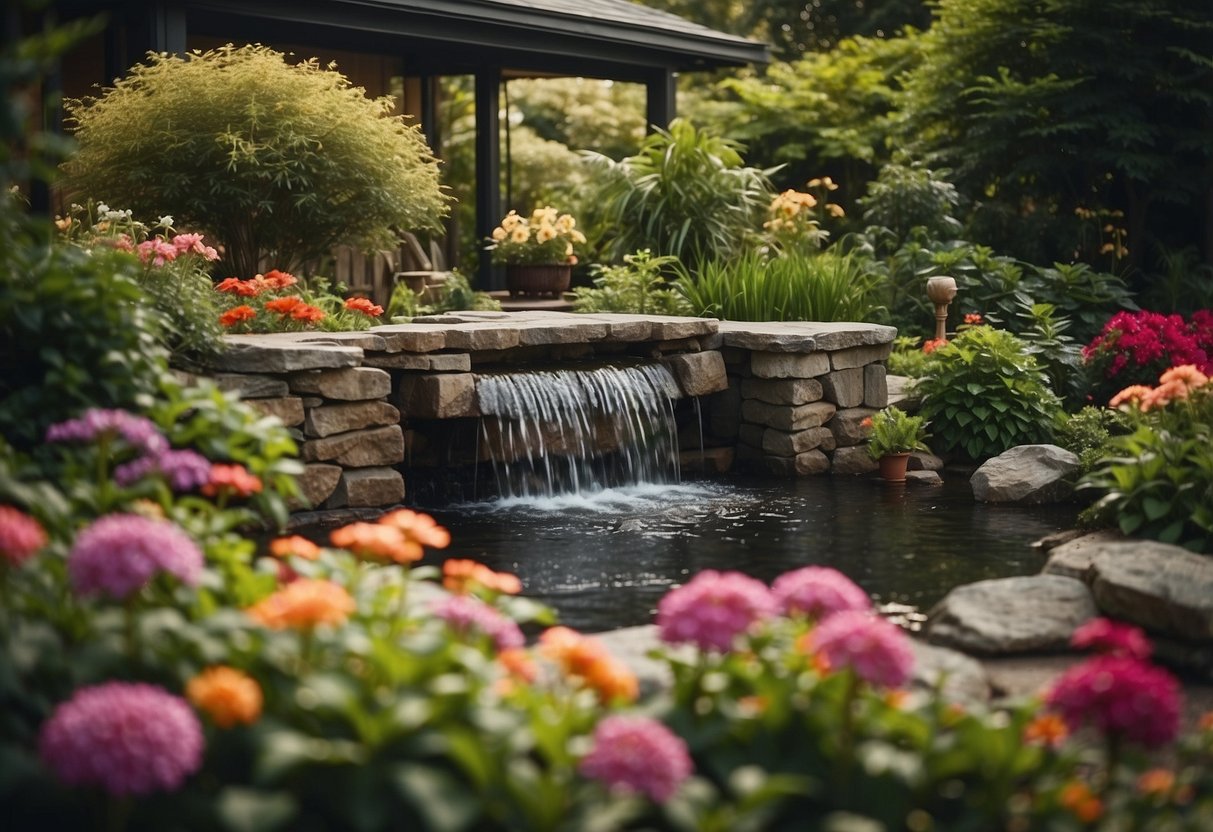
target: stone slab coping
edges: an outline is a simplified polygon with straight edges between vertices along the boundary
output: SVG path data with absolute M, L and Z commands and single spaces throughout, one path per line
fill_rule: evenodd
M 803 353 L 822 351 L 835 351 L 857 346 L 890 344 L 897 335 L 896 327 L 854 322 L 748 322 L 720 321 L 718 327 L 725 346 L 759 351 Z

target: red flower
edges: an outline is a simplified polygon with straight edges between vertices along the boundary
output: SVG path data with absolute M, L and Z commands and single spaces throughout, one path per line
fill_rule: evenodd
M 264 275 L 261 282 L 270 289 L 284 289 L 296 284 L 298 280 L 292 275 L 276 270 L 271 270 Z
M 253 308 L 247 305 L 242 305 L 233 308 L 220 315 L 219 321 L 222 326 L 227 327 L 231 327 L 245 321 L 255 318 L 257 313 Z
M 373 304 L 368 298 L 360 297 L 354 297 L 346 300 L 345 304 L 346 308 L 352 311 L 356 311 L 372 317 L 378 317 L 382 315 L 384 310 L 381 306 Z
M 296 296 L 288 296 L 286 297 L 276 298 L 267 302 L 264 307 L 269 311 L 284 315 L 291 315 L 299 306 L 306 306 L 300 297 Z
M 204 496 L 215 497 L 221 494 L 233 495 L 239 497 L 247 497 L 262 490 L 263 486 L 261 480 L 256 476 L 250 473 L 244 466 L 237 464 L 217 464 L 212 466 L 210 481 L 201 487 L 201 491 Z
M 922 348 L 922 352 L 925 354 L 930 354 L 949 343 L 945 337 L 940 339 L 932 339 L 925 341 Z
M 984 324 L 984 317 L 979 313 L 969 313 L 964 315 L 964 322 L 966 325 L 979 326 Z
M 217 291 L 233 294 L 244 297 L 250 297 L 258 295 L 263 289 L 255 281 L 249 280 L 241 280 L 234 277 L 230 277 L 221 281 L 216 287 Z

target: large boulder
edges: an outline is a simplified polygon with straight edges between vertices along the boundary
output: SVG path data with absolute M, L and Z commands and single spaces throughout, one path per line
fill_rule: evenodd
M 1112 617 L 1131 622 L 1153 632 L 1186 640 L 1207 642 L 1213 638 L 1213 559 L 1193 553 L 1180 547 L 1149 541 L 1104 542 L 1091 556 L 1088 577 L 1095 600 L 1101 611 Z
M 1097 615 L 1095 603 L 1086 584 L 1072 578 L 1053 575 L 1036 575 L 983 581 L 955 588 L 929 613 L 926 634 L 930 642 L 974 654 L 991 655 L 1065 649 L 1074 629 Z
M 977 660 L 954 650 L 925 643 L 917 639 L 912 639 L 911 643 L 914 654 L 914 665 L 910 682 L 913 688 L 928 691 L 937 691 L 947 700 L 969 705 L 983 705 L 989 702 L 992 687 L 982 666 Z
M 1073 481 L 1081 468 L 1077 455 L 1055 445 L 1024 445 L 1012 448 L 983 463 L 972 476 L 970 481 L 975 499 L 986 502 L 1046 503 L 1067 499 L 1073 492 Z
M 1048 548 L 1049 558 L 1042 571 L 1047 574 L 1061 575 L 1086 581 L 1093 558 L 1109 544 L 1124 542 L 1125 537 L 1115 530 L 1105 529 L 1079 535 L 1065 542 Z

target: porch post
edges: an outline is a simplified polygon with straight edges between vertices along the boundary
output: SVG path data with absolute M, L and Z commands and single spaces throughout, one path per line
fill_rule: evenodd
M 646 89 L 646 130 L 651 130 L 655 127 L 665 129 L 676 115 L 676 74 L 668 69 L 659 69 L 650 74 L 645 83 Z
M 489 237 L 501 214 L 500 159 L 500 136 L 499 93 L 502 76 L 500 66 L 479 69 L 474 75 L 475 119 L 475 177 L 476 235 L 478 247 Z M 485 291 L 504 287 L 504 280 L 500 270 L 493 267 L 487 253 L 481 251 L 478 275 L 478 288 Z

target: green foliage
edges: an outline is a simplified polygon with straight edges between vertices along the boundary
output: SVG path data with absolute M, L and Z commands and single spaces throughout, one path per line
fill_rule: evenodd
M 857 201 L 864 209 L 863 222 L 880 229 L 882 247 L 888 239 L 896 242 L 888 248 L 897 249 L 918 229 L 929 239 L 951 239 L 961 230 L 961 224 L 954 216 L 961 201 L 956 189 L 947 179 L 948 171 L 928 169 L 922 162 L 912 160 L 902 153 L 882 167 L 876 179 L 868 184 L 865 196 Z
M 1055 430 L 1055 442 L 1062 447 L 1078 455 L 1084 474 L 1091 472 L 1100 461 L 1112 454 L 1111 440 L 1128 432 L 1128 419 L 1122 411 L 1101 407 L 1086 406 L 1074 414 L 1063 415 Z
M 921 414 L 934 426 L 937 450 L 955 451 L 974 461 L 995 456 L 1016 445 L 1047 441 L 1061 409 L 1059 401 L 1049 386 L 1047 377 L 1022 340 L 1008 332 L 987 326 L 977 326 L 958 334 L 956 338 L 930 355 L 926 374 L 914 385 L 914 391 L 922 397 Z
M 922 350 L 922 339 L 912 336 L 899 336 L 895 338 L 892 351 L 887 361 L 887 369 L 890 374 L 914 378 L 918 378 L 925 374 L 928 362 L 928 354 Z
M 600 154 L 586 154 L 602 183 L 589 203 L 600 211 L 595 223 L 607 226 L 612 234 L 609 249 L 616 256 L 647 248 L 660 256 L 673 255 L 686 264 L 736 253 L 751 230 L 757 226 L 772 197 L 768 171 L 744 166 L 738 143 L 714 136 L 681 119 L 673 121 L 668 131 L 661 129 L 647 137 L 640 152 L 617 163 Z
M 509 80 L 508 91 L 510 108 L 521 114 L 521 130 L 529 130 L 542 141 L 554 143 L 572 151 L 591 149 L 618 160 L 639 150 L 645 134 L 645 96 L 643 85 L 588 78 L 537 78 Z M 525 146 L 520 159 L 519 127 L 511 132 L 511 160 L 522 167 L 522 178 L 541 174 L 541 169 L 527 161 Z M 515 191 L 517 204 L 543 204 L 543 199 L 526 199 L 515 182 Z
M 281 54 L 262 46 L 227 47 L 202 53 L 152 55 L 99 97 L 68 102 L 80 152 L 65 166 L 71 186 L 88 197 L 128 207 L 141 217 L 167 211 L 185 226 L 202 230 L 226 247 L 222 265 L 228 274 L 253 275 L 267 264 L 288 270 L 327 255 L 340 242 L 372 247 L 394 241 L 394 229 L 434 227 L 447 208 L 439 190 L 437 167 L 418 129 L 390 116 L 391 98 L 369 99 L 337 72 L 320 68 L 314 60 L 289 65 Z
M 862 261 L 855 257 L 827 252 L 809 256 L 798 254 L 772 258 L 756 252 L 747 252 L 737 256 L 705 262 L 694 276 L 684 275 L 675 284 L 688 300 L 692 314 L 736 321 L 859 321 L 869 319 L 876 307 L 873 282 L 864 270 Z
M 929 450 L 924 441 L 928 438 L 925 421 L 922 416 L 911 416 L 895 406 L 890 406 L 879 411 L 871 417 L 871 432 L 868 438 L 868 452 L 872 459 L 878 460 L 882 457 L 890 454 Z
M 684 297 L 664 279 L 663 273 L 679 262 L 673 257 L 653 257 L 648 249 L 625 255 L 623 265 L 596 267 L 593 287 L 577 287 L 573 289 L 574 311 L 590 313 L 597 312 L 674 315 L 686 314 L 687 303 Z
M 1127 418 L 1130 432 L 1112 437 L 1094 468 L 1080 484 L 1103 495 L 1084 515 L 1085 522 L 1116 527 L 1124 534 L 1180 545 L 1198 552 L 1213 553 L 1213 438 L 1213 387 L 1206 383 L 1183 398 L 1143 411 L 1130 407 Z
M 406 283 L 397 283 L 393 289 L 386 315 L 390 321 L 405 320 L 418 316 L 465 310 L 501 311 L 501 303 L 487 293 L 473 290 L 467 277 L 457 271 L 448 273 L 446 280 L 435 289 L 430 289 L 426 292 L 436 292 L 437 297 L 428 303 Z

